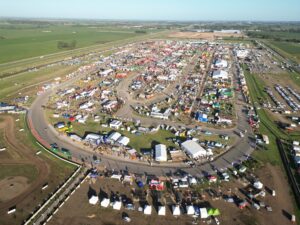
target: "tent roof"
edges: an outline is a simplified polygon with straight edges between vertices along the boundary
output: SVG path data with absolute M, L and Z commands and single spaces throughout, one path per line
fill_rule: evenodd
M 108 206 L 110 203 L 110 199 L 105 198 L 101 201 L 100 205 L 103 207 L 108 207 Z
M 192 205 L 188 205 L 187 207 L 186 205 L 186 210 L 188 215 L 192 215 L 195 214 L 195 210 L 193 206 Z
M 146 205 L 144 208 L 144 214 L 149 215 L 152 213 L 152 207 L 150 205 Z
M 180 215 L 180 207 L 177 205 L 173 205 L 172 207 L 173 215 Z
M 89 203 L 93 205 L 97 204 L 98 200 L 99 200 L 98 196 L 93 196 L 89 199 Z
M 158 209 L 158 215 L 166 215 L 166 207 L 164 206 L 159 206 Z

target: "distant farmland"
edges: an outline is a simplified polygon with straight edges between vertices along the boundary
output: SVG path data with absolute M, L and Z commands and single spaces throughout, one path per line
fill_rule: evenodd
M 96 44 L 100 44 L 129 38 L 145 34 L 142 32 L 137 32 L 133 29 L 115 28 L 105 27 L 79 26 L 59 25 L 43 27 L 20 26 L 0 26 L 0 63 L 3 63 L 27 58 L 45 55 L 62 51 L 84 47 Z

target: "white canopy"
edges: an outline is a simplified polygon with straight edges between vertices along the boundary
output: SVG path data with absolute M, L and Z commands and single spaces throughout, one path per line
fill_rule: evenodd
M 89 203 L 93 205 L 96 205 L 99 199 L 98 196 L 93 196 L 89 199 Z
M 158 209 L 158 215 L 160 215 L 165 216 L 166 214 L 166 207 L 164 206 L 159 206 Z
M 145 205 L 144 210 L 144 214 L 147 215 L 151 215 L 152 211 L 152 207 L 149 205 Z
M 173 215 L 175 216 L 179 216 L 181 214 L 180 209 L 181 208 L 177 205 L 173 205 L 172 207 Z
M 122 209 L 121 208 L 121 204 L 122 205 L 121 201 L 116 201 L 114 202 L 113 203 L 113 209 L 118 210 Z
M 200 218 L 203 219 L 208 218 L 208 216 L 209 216 L 206 208 L 200 208 Z
M 186 206 L 187 215 L 194 215 L 195 214 L 195 210 L 193 206 L 191 205 L 187 205 L 189 206 Z
M 100 205 L 103 207 L 107 208 L 108 207 L 110 203 L 110 199 L 106 198 L 105 198 L 101 201 Z

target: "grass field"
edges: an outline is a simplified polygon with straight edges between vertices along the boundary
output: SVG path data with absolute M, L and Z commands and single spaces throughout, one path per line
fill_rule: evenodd
M 134 29 L 110 29 L 101 27 L 83 26 L 58 25 L 40 28 L 22 27 L 18 29 L 11 29 L 3 27 L 0 27 L 0 46 L 1 52 L 0 59 L 0 63 L 3 63 L 32 57 L 45 55 L 62 51 L 84 47 L 97 44 L 102 44 L 115 41 L 129 38 L 141 35 L 142 34 L 136 33 Z M 69 49 L 68 47 L 62 48 L 58 48 L 58 42 L 70 43 L 75 40 L 77 45 Z
M 34 85 L 34 86 L 40 83 L 41 82 L 52 79 L 56 77 L 66 75 L 74 71 L 78 66 L 54 66 L 56 67 L 51 67 L 43 69 L 36 71 L 22 73 L 15 76 L 8 77 L 1 79 L 0 80 L 0 99 L 4 99 L 10 97 L 17 97 L 18 93 L 22 94 L 19 96 L 23 96 L 22 93 L 23 92 L 31 86 L 29 85 Z M 37 88 L 32 86 L 30 91 L 34 91 L 37 92 Z
M 276 48 L 276 50 L 280 49 L 280 53 L 282 53 L 288 56 L 289 57 L 293 58 L 295 61 L 300 62 L 300 43 L 285 42 L 281 41 L 270 41 L 269 43 Z
M 171 138 L 175 137 L 173 133 L 169 131 L 165 130 L 160 130 L 154 133 L 142 134 L 138 136 L 127 131 L 118 130 L 117 132 L 121 133 L 121 134 L 126 136 L 131 139 L 130 140 L 129 146 L 130 146 L 138 151 L 140 151 L 144 149 L 151 149 L 156 144 L 160 144 L 158 143 L 164 144 L 169 147 L 173 147 L 177 146 L 172 142 L 165 139 L 170 138 Z M 85 124 L 81 124 L 76 122 L 72 123 L 73 127 L 73 132 L 74 132 L 82 137 L 86 136 L 86 132 L 104 133 L 108 133 L 112 131 L 110 128 L 106 128 L 101 126 L 99 122 L 95 122 L 91 120 L 88 120 Z M 63 121 L 67 123 L 69 121 L 65 119 L 52 118 L 51 115 L 52 115 L 50 111 L 46 111 L 46 119 L 47 117 L 52 125 L 53 125 L 58 122 Z

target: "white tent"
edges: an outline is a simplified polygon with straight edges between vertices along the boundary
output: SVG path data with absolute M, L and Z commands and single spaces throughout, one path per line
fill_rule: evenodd
M 207 151 L 196 142 L 191 140 L 187 140 L 181 144 L 182 149 L 192 158 L 197 158 L 203 156 L 207 156 Z
M 166 207 L 164 206 L 159 206 L 158 209 L 158 215 L 160 215 L 165 216 L 166 214 Z
M 93 205 L 96 205 L 99 199 L 98 196 L 93 196 L 89 199 L 89 203 Z
M 103 207 L 107 208 L 109 206 L 110 202 L 111 201 L 107 198 L 105 198 L 101 201 L 100 205 Z
M 208 216 L 209 216 L 206 208 L 200 208 L 200 218 L 203 219 L 208 218 Z
M 191 205 L 187 205 L 189 206 L 186 206 L 187 215 L 194 215 L 195 214 L 195 210 L 193 206 Z
M 166 145 L 160 144 L 156 145 L 155 146 L 155 160 L 158 161 L 167 161 L 167 154 Z
M 113 203 L 113 209 L 118 210 L 122 209 L 121 208 L 121 204 L 122 205 L 121 201 L 116 201 L 114 202 Z
M 152 211 L 152 207 L 149 205 L 145 205 L 144 210 L 144 214 L 147 215 L 151 215 Z
M 180 207 L 177 205 L 173 205 L 172 207 L 173 215 L 175 216 L 179 216 L 181 214 Z

